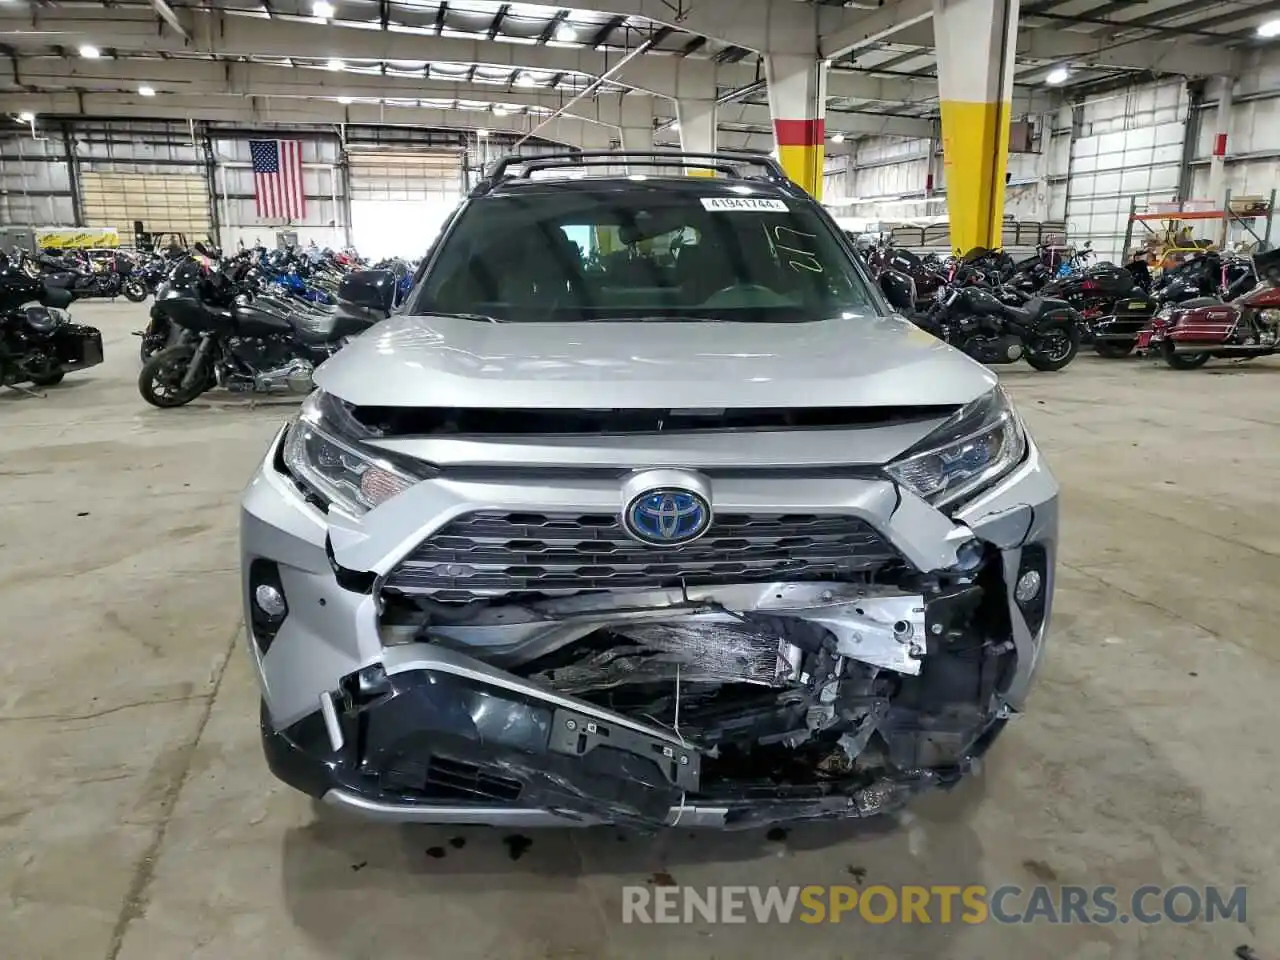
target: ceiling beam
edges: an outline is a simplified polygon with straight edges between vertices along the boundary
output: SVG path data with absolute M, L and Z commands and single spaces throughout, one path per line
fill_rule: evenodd
M 906 29 L 922 24 L 928 25 L 933 13 L 933 0 L 897 0 L 870 14 L 860 11 L 864 15 L 853 18 L 851 22 L 840 28 L 824 31 L 819 42 L 821 56 L 827 59 L 836 59 L 856 50 L 892 39 L 898 43 L 898 38 L 894 35 Z M 932 46 L 932 30 L 930 25 L 929 33 Z
M 265 56 L 347 60 L 397 60 L 460 64 L 479 63 L 599 77 L 617 64 L 617 55 L 581 47 L 567 48 L 364 29 L 295 20 L 258 18 L 182 11 L 191 19 L 193 43 L 188 45 L 173 37 L 156 37 L 154 20 L 126 8 L 90 16 L 91 10 L 78 11 L 76 16 L 12 16 L 0 7 L 0 42 L 23 49 L 45 49 L 57 42 L 73 47 L 85 41 L 127 52 L 183 54 L 194 50 L 226 56 Z M 756 80 L 755 67 L 744 64 L 715 64 L 705 58 L 647 54 L 627 64 L 614 79 L 620 84 L 674 99 L 685 89 L 703 90 L 717 82 L 724 87 L 740 87 Z M 828 95 L 834 97 L 891 102 L 923 102 L 937 97 L 936 84 L 832 70 L 828 82 Z
M 606 42 L 612 35 L 614 31 L 621 27 L 626 23 L 628 18 L 623 15 L 616 15 L 607 21 L 596 31 L 588 42 L 588 45 L 594 50 Z
M 510 9 L 510 4 L 504 3 L 498 9 L 494 15 L 488 29 L 488 38 L 493 41 L 501 32 L 502 25 L 505 20 Z
M 1216 49 L 1185 43 L 1146 39 L 1115 39 L 1113 30 L 1109 35 L 1094 35 L 1069 29 L 1033 28 L 1019 31 L 1016 54 L 1018 60 L 1070 61 L 1080 64 L 1140 71 L 1152 71 L 1189 76 L 1231 75 L 1237 67 L 1237 55 L 1229 49 Z M 894 35 L 894 42 L 928 48 L 934 47 L 933 25 L 926 21 Z
M 304 101 L 255 100 L 242 97 L 211 96 L 157 99 L 111 94 L 49 94 L 17 98 L 8 93 L 0 94 L 0 111 L 31 110 L 41 116 L 66 116 L 126 119 L 185 119 L 253 124 L 356 124 L 410 126 L 466 131 L 499 131 L 520 135 L 527 134 L 540 120 L 523 116 L 496 117 L 489 113 L 369 104 L 343 105 L 322 100 Z M 544 123 L 536 137 L 573 146 L 608 149 L 618 137 L 612 129 L 573 118 L 559 117 Z
M 0 89 L 9 88 L 14 96 L 25 90 L 48 92 L 83 91 L 127 96 L 143 81 L 158 90 L 157 105 L 175 97 L 185 101 L 203 96 L 231 96 L 280 101 L 346 97 L 361 100 L 433 100 L 521 109 L 561 110 L 575 98 L 571 94 L 521 87 L 509 88 L 499 84 L 388 76 L 258 64 L 189 60 L 85 60 L 45 57 L 20 59 L 16 76 L 0 75 Z M 931 120 L 844 111 L 827 111 L 826 131 L 852 137 L 866 135 L 931 136 Z M 623 103 L 639 106 L 647 100 L 643 95 L 608 93 L 575 101 L 566 113 L 581 120 L 617 127 L 623 126 Z M 717 108 L 718 121 L 772 128 L 767 105 L 732 103 L 726 100 Z M 669 101 L 659 100 L 649 108 L 651 116 L 671 111 Z M 483 117 L 486 110 L 459 108 Z
M 538 43 L 544 45 L 552 40 L 558 27 L 568 16 L 570 12 L 566 9 L 560 9 L 548 20 L 544 28 L 538 38 Z
M 156 12 L 166 24 L 185 40 L 189 39 L 185 29 L 173 9 L 166 0 L 150 0 Z
M 757 52 L 768 51 L 783 54 L 817 55 L 819 33 L 840 31 L 850 27 L 866 15 L 866 10 L 774 0 L 734 0 L 729 10 L 725 3 L 706 0 L 592 0 L 586 8 L 592 11 L 637 17 L 716 40 L 725 45 L 743 47 Z

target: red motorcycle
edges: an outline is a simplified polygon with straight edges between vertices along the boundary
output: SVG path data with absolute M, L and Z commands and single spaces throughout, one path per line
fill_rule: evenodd
M 1199 368 L 1211 358 L 1248 359 L 1280 353 L 1280 250 L 1254 256 L 1255 271 L 1262 281 L 1253 290 L 1229 303 L 1213 298 L 1197 298 L 1161 310 L 1138 336 L 1137 347 L 1140 351 L 1159 354 L 1172 369 L 1187 370 Z

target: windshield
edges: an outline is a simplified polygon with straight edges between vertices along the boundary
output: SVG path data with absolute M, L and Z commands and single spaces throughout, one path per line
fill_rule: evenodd
M 807 203 L 777 198 L 713 196 L 684 189 L 615 190 L 570 190 L 484 198 L 469 204 L 447 236 L 414 305 L 414 312 L 464 314 L 504 321 L 583 321 L 633 319 L 687 319 L 771 322 L 819 320 L 848 313 L 876 314 L 878 302 L 830 226 Z

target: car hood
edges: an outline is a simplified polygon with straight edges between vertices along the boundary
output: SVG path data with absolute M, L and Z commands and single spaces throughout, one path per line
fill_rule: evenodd
M 803 323 L 624 321 L 549 323 L 498 323 L 451 316 L 400 316 L 377 324 L 319 367 L 314 375 L 317 386 L 357 406 L 473 407 L 526 409 L 891 406 L 963 404 L 992 389 L 998 381 L 987 369 L 899 317 L 850 316 Z

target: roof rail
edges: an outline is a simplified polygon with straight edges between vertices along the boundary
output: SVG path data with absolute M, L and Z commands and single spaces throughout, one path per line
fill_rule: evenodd
M 528 156 L 510 155 L 498 159 L 472 191 L 473 196 L 486 193 L 503 180 L 530 179 L 533 173 L 543 170 L 615 165 L 659 167 L 664 166 L 693 167 L 714 171 L 732 179 L 763 179 L 786 182 L 789 178 L 778 162 L 768 155 L 738 152 L 623 151 L 581 151 L 577 152 Z M 743 165 L 760 168 L 765 176 L 752 178 L 742 172 Z M 511 167 L 521 167 L 518 173 L 508 173 Z

